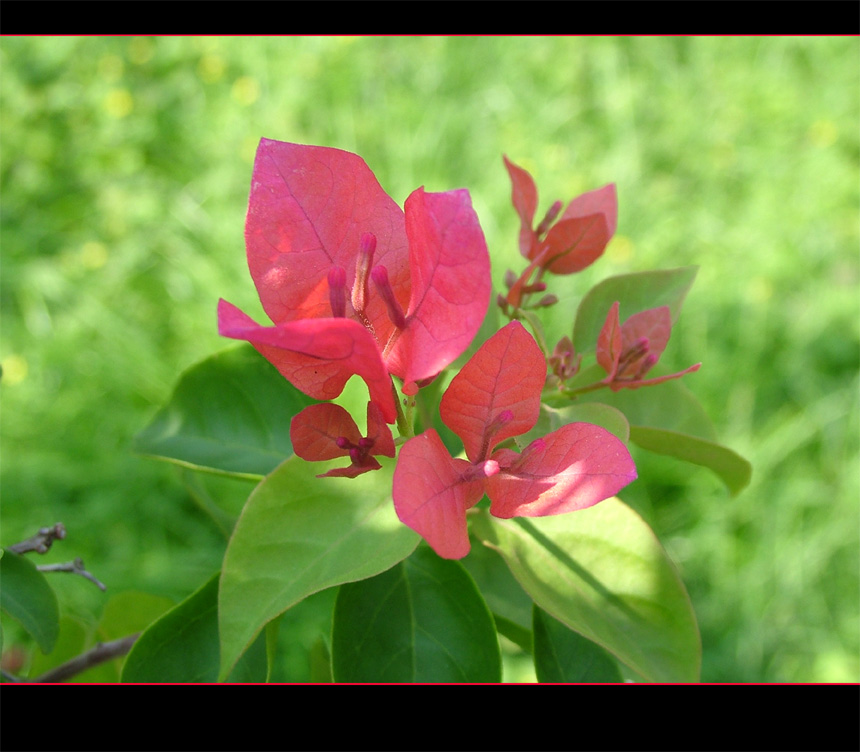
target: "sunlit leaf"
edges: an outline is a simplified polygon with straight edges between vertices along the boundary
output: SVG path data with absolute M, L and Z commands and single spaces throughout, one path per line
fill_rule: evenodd
M 314 477 L 338 463 L 309 463 L 293 456 L 268 477 L 252 493 L 238 521 L 225 556 L 220 589 L 220 631 L 222 643 L 222 674 L 226 673 L 266 623 L 312 593 L 347 582 L 365 579 L 386 570 L 411 554 L 420 538 L 397 519 L 390 496 L 394 461 L 380 456 L 383 468 L 354 478 Z
M 483 510 L 473 519 L 472 532 L 504 558 L 517 580 L 538 606 L 567 626 L 603 647 L 647 681 L 698 681 L 701 657 L 699 633 L 690 600 L 675 569 L 650 527 L 632 510 L 617 499 L 609 499 L 587 509 L 560 516 L 530 519 L 496 520 Z

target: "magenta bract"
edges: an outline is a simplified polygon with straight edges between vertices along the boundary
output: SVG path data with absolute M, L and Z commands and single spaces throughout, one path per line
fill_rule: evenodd
M 371 400 L 378 405 L 386 422 L 395 422 L 396 410 L 389 373 L 401 378 L 407 395 L 417 392 L 417 383 L 435 376 L 464 351 L 476 333 L 488 307 L 491 281 L 486 243 L 466 189 L 430 194 L 419 188 L 405 202 L 405 212 L 386 194 L 365 162 L 355 154 L 333 148 L 299 145 L 264 139 L 259 144 L 254 166 L 245 231 L 248 265 L 263 307 L 275 326 L 261 326 L 226 301 L 219 304 L 219 331 L 223 336 L 250 341 L 295 387 L 320 400 L 337 396 L 354 373 L 367 382 Z
M 468 460 L 451 457 L 435 430 L 430 429 L 403 444 L 394 476 L 393 493 L 396 512 L 403 523 L 420 533 L 441 557 L 457 559 L 466 555 L 470 548 L 465 512 L 487 494 L 491 502 L 490 513 L 499 518 L 554 515 L 585 508 L 611 496 L 636 478 L 635 466 L 624 444 L 604 428 L 586 423 L 571 423 L 530 443 L 521 453 L 499 445 L 510 438 L 529 432 L 538 421 L 541 393 L 546 377 L 546 361 L 537 344 L 519 322 L 513 321 L 487 340 L 452 381 L 440 404 L 442 421 L 462 439 Z
M 664 382 L 698 370 L 701 364 L 695 364 L 680 372 L 648 379 L 643 378 L 659 360 L 670 338 L 672 322 L 669 307 L 663 306 L 646 310 L 630 316 L 621 326 L 619 316 L 619 302 L 615 301 L 611 307 L 598 338 L 596 354 L 598 364 L 606 370 L 608 376 L 602 381 L 615 391 L 625 388 L 634 389 Z

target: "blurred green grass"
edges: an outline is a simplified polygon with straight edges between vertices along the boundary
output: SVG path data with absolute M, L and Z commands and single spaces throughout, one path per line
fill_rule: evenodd
M 432 191 L 468 186 L 488 239 L 497 289 L 507 267 L 518 268 L 517 229 L 502 153 L 534 172 L 542 207 L 612 181 L 619 185 L 619 233 L 601 261 L 580 275 L 553 281 L 560 299 L 547 327 L 556 339 L 569 330 L 577 301 L 592 284 L 612 274 L 693 264 L 702 266 L 665 357 L 673 367 L 703 361 L 702 371 L 685 379 L 712 416 L 723 442 L 753 461 L 753 483 L 733 499 L 707 471 L 639 453 L 640 481 L 623 496 L 646 516 L 681 569 L 701 623 L 705 681 L 860 681 L 860 479 L 858 471 L 858 369 L 860 358 L 860 51 L 857 38 L 182 38 L 20 38 L 0 37 L 0 400 L 0 474 L 2 543 L 24 539 L 40 526 L 63 520 L 70 535 L 49 554 L 51 562 L 79 556 L 115 592 L 134 588 L 181 599 L 218 568 L 225 541 L 199 511 L 174 468 L 131 455 L 129 441 L 168 396 L 181 370 L 227 344 L 215 334 L 215 305 L 219 295 L 263 318 L 244 260 L 243 225 L 254 150 L 260 137 L 345 148 L 363 156 L 391 195 L 400 203 L 419 184 Z M 105 598 L 78 577 L 56 581 L 67 608 L 96 612 Z M 207 478 L 211 492 L 237 510 L 247 485 Z

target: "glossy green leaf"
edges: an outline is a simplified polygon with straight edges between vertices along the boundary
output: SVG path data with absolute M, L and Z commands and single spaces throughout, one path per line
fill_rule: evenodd
M 43 653 L 49 653 L 53 648 L 57 638 L 59 629 L 59 610 L 56 596 L 43 574 L 37 570 L 35 565 L 22 555 L 5 551 L 0 563 L 0 607 L 10 616 L 19 622 L 38 644 Z
M 293 387 L 249 344 L 216 353 L 183 373 L 169 402 L 135 439 L 134 448 L 137 452 L 189 466 L 228 474 L 260 478 L 270 472 L 281 462 L 293 454 L 289 432 L 292 417 L 313 401 Z
M 499 682 L 501 678 L 501 655 L 493 619 L 473 580 L 459 562 L 440 558 L 428 546 L 421 546 L 408 559 L 375 577 L 341 587 L 335 606 L 332 640 L 332 665 L 335 682 L 441 682 L 454 683 Z
M 749 484 L 752 474 L 752 466 L 748 461 L 727 447 L 692 436 L 670 431 L 646 427 L 632 426 L 631 431 L 631 440 L 643 448 L 653 452 L 670 456 L 707 467 L 716 473 L 723 481 L 732 495 L 736 495 Z
M 617 662 L 606 650 L 566 626 L 535 605 L 534 610 L 534 658 L 536 675 L 540 683 L 619 683 L 623 681 Z
M 472 533 L 487 545 L 500 553 L 521 585 L 538 606 L 573 630 L 604 647 L 644 679 L 659 682 L 698 681 L 700 668 L 701 650 L 699 634 L 689 597 L 674 567 L 649 526 L 619 499 L 612 498 L 581 511 L 552 517 L 503 520 L 491 517 L 484 509 L 472 519 Z
M 311 464 L 295 456 L 286 461 L 254 490 L 239 518 L 224 559 L 220 595 L 220 622 L 222 645 L 222 673 L 227 670 L 265 624 L 307 596 L 330 587 L 371 577 L 404 560 L 415 548 L 420 538 L 400 522 L 394 511 L 391 493 L 394 459 L 378 457 L 383 467 L 354 478 L 318 478 L 314 476 L 345 463 L 343 459 Z
M 573 331 L 573 343 L 577 353 L 593 352 L 596 348 L 597 339 L 612 304 L 616 301 L 620 301 L 620 316 L 623 321 L 635 313 L 665 305 L 669 307 L 673 324 L 677 319 L 684 299 L 694 280 L 698 269 L 697 265 L 675 269 L 651 271 L 614 276 L 606 279 L 594 286 L 583 298 L 578 308 Z
M 216 574 L 198 590 L 155 622 L 142 633 L 127 656 L 122 675 L 122 681 L 136 683 L 203 683 L 217 681 L 219 668 L 218 599 L 219 576 Z M 229 676 L 228 680 L 238 682 L 265 682 L 267 665 L 265 640 L 262 635 L 243 656 Z

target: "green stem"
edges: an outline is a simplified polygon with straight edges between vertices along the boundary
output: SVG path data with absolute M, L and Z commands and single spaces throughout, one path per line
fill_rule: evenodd
M 562 388 L 560 391 L 567 396 L 572 397 L 599 389 L 607 386 L 602 380 L 582 387 L 574 388 L 576 389 Z
M 542 351 L 547 359 L 549 358 L 551 353 L 548 347 L 543 329 L 540 320 L 533 312 L 521 309 L 516 310 L 517 317 L 521 316 L 525 319 L 532 329 L 535 338 Z
M 414 434 L 413 417 L 413 413 L 415 402 L 414 398 L 409 398 L 409 402 L 404 412 L 404 404 L 392 378 L 392 390 L 397 411 L 396 424 L 401 437 L 411 438 Z

